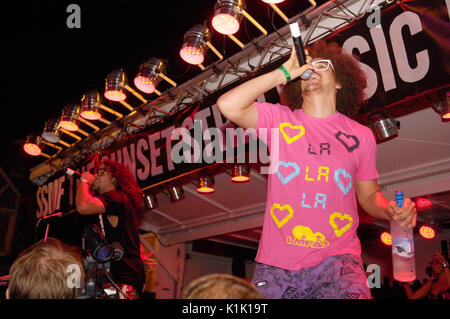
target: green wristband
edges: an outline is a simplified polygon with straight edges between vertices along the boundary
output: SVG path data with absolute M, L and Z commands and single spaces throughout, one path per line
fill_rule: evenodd
M 279 70 L 282 72 L 286 79 L 286 83 L 287 82 L 291 81 L 291 76 L 288 70 L 282 65 L 283 66 L 278 67 L 278 71 Z

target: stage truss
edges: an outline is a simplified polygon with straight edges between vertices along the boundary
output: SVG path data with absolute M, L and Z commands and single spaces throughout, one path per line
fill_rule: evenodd
M 37 185 L 43 185 L 50 176 L 93 154 L 98 153 L 110 146 L 115 142 L 137 133 L 141 130 L 180 110 L 193 104 L 260 69 L 275 63 L 290 54 L 292 42 L 288 24 L 267 36 L 262 35 L 245 44 L 243 49 L 226 60 L 222 60 L 205 67 L 202 73 L 180 85 L 171 88 L 165 91 L 156 99 L 136 107 L 133 112 L 112 122 L 109 126 L 82 139 L 65 149 L 61 148 L 58 152 L 42 163 L 31 169 L 30 180 Z M 372 10 L 380 9 L 394 1 L 372 0 L 332 0 L 319 7 L 312 6 L 290 18 L 289 22 L 298 21 L 301 26 L 302 36 L 304 44 L 308 45 L 335 32 L 359 19 Z

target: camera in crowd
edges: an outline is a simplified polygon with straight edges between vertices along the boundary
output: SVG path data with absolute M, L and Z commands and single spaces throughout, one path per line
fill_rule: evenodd
M 120 243 L 116 242 L 109 244 L 102 232 L 96 224 L 90 224 L 83 228 L 82 244 L 83 256 L 83 262 L 86 273 L 86 278 L 84 287 L 79 299 L 119 299 L 119 295 L 122 291 L 113 280 L 110 271 L 112 261 L 118 261 L 122 259 L 124 253 L 124 249 Z

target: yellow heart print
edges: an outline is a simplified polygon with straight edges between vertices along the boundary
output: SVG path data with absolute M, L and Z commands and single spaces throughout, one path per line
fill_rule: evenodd
M 347 231 L 351 228 L 353 222 L 353 218 L 350 215 L 346 214 L 342 215 L 341 213 L 336 212 L 331 215 L 330 214 L 329 221 L 330 225 L 332 226 L 336 235 L 336 236 L 340 237 Z M 350 221 L 346 224 L 346 225 L 341 228 L 339 228 L 335 221 L 336 218 L 339 218 L 341 221 L 346 220 Z
M 286 122 L 282 122 L 281 124 L 280 122 L 280 130 L 283 136 L 283 137 L 288 144 L 290 144 L 294 142 L 305 134 L 305 130 L 303 126 L 301 125 L 293 125 L 290 123 Z M 295 136 L 291 137 L 288 136 L 284 129 L 285 127 L 289 127 L 294 130 L 300 130 Z

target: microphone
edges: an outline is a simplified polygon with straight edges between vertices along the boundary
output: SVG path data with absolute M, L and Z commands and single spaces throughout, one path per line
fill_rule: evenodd
M 47 215 L 39 218 L 37 222 L 36 227 L 37 229 L 37 227 L 42 220 L 51 218 L 56 217 L 60 218 L 68 215 L 72 213 L 73 213 L 73 211 L 69 211 L 69 212 L 64 214 L 61 212 L 59 212 Z
M 304 49 L 304 47 L 302 42 L 301 35 L 298 23 L 296 22 L 289 24 L 289 25 L 292 36 L 293 42 L 296 52 L 298 60 L 300 66 L 306 64 L 306 55 Z M 303 80 L 307 80 L 311 78 L 312 74 L 312 70 L 307 70 L 300 76 Z
M 73 176 L 75 174 L 79 175 L 80 176 L 82 175 L 78 172 L 70 168 L 67 168 L 66 170 L 66 174 Z
M 66 168 L 66 174 L 72 176 L 76 175 L 75 174 L 79 176 L 80 177 L 81 177 L 81 173 L 78 172 L 70 168 Z M 90 191 L 93 191 L 93 184 L 90 184 L 89 187 Z

